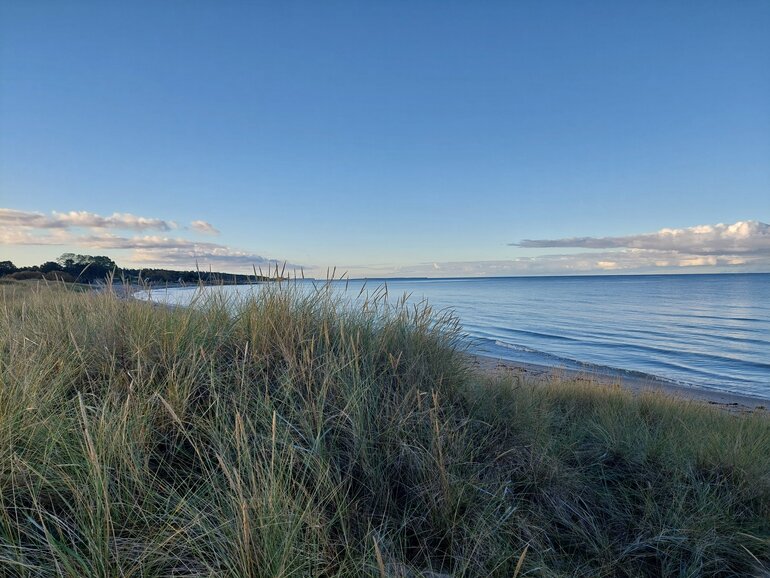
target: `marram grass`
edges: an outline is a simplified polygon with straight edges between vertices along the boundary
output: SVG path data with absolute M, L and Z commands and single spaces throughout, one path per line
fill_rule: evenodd
M 69 292 L 61 286 L 2 286 L 0 317 L 0 576 L 135 577 L 548 576 L 764 576 L 770 568 L 770 420 L 761 415 L 735 416 L 694 403 L 567 382 L 539 386 L 470 372 L 454 318 L 424 306 L 388 305 L 383 295 L 352 310 L 324 289 L 308 296 L 285 284 L 267 285 L 257 297 L 237 304 L 220 299 L 201 300 L 194 308 L 172 309 L 103 294 Z

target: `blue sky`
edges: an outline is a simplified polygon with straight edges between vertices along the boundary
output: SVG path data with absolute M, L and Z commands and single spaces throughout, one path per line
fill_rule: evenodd
M 8 0 L 0 6 L 0 256 L 29 265 L 71 251 L 111 255 L 122 265 L 161 265 L 189 269 L 198 263 L 236 272 L 276 260 L 303 266 L 312 275 L 332 265 L 359 275 L 465 275 L 600 272 L 770 270 L 770 66 L 770 2 L 427 2 L 58 2 Z M 637 247 L 639 237 L 655 233 L 668 244 Z M 575 238 L 616 239 L 605 243 Z

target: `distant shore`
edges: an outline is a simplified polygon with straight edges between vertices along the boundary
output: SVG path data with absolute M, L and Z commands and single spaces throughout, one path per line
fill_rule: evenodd
M 622 374 L 598 368 L 586 371 L 511 361 L 485 355 L 471 354 L 473 366 L 485 373 L 505 372 L 520 376 L 530 382 L 547 382 L 562 379 L 567 379 L 602 385 L 618 385 L 637 394 L 647 391 L 655 391 L 663 394 L 688 400 L 701 402 L 721 407 L 730 411 L 741 412 L 768 411 L 770 401 L 760 397 L 693 386 L 691 387 L 653 376 L 646 377 L 639 375 Z

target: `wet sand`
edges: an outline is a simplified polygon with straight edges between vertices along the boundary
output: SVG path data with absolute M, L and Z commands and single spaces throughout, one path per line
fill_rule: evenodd
M 636 394 L 646 391 L 655 391 L 663 394 L 688 400 L 702 402 L 736 412 L 762 412 L 770 415 L 770 400 L 752 396 L 688 386 L 650 376 L 640 376 L 618 372 L 602 371 L 596 369 L 583 371 L 510 361 L 481 355 L 471 355 L 472 365 L 483 372 L 504 372 L 514 374 L 532 383 L 546 383 L 561 379 L 566 379 L 602 385 L 617 385 L 631 391 Z

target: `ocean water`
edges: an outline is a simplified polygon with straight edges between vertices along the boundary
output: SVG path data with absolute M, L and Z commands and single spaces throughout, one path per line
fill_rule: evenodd
M 585 370 L 615 371 L 649 375 L 691 386 L 741 393 L 770 399 L 770 274 L 609 276 L 446 279 L 395 279 L 366 281 L 366 290 L 372 291 L 385 282 L 391 299 L 407 293 L 413 301 L 425 298 L 437 309 L 451 308 L 460 319 L 471 351 L 513 361 Z M 195 291 L 185 288 L 153 292 L 152 299 L 188 304 Z M 258 290 L 259 286 L 227 286 L 206 289 L 231 293 Z M 347 290 L 357 295 L 364 282 L 350 281 Z

